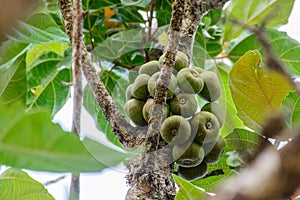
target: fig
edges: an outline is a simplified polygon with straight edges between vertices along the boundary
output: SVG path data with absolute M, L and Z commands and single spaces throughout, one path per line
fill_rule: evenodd
M 180 115 L 184 117 L 191 117 L 196 112 L 198 107 L 198 103 L 196 98 L 194 94 L 184 93 L 179 93 L 170 101 L 169 106 L 170 104 L 170 109 L 173 114 Z
M 146 74 L 141 74 L 136 77 L 136 78 L 131 89 L 131 93 L 134 98 L 141 100 L 146 100 L 149 95 L 148 86 L 148 82 L 150 78 L 150 76 Z
M 209 148 L 205 148 L 205 146 L 203 143 L 204 150 L 206 155 L 205 156 L 204 161 L 208 163 L 216 163 L 219 159 L 223 153 L 224 149 L 225 149 L 226 143 L 225 139 L 221 136 L 219 136 L 216 141 L 214 145 L 213 144 L 213 148 L 209 150 Z
M 201 111 L 207 111 L 213 113 L 217 118 L 219 122 L 221 128 L 223 126 L 225 118 L 224 114 L 224 110 L 221 108 L 220 104 L 219 104 L 216 102 L 210 102 L 206 104 L 201 108 Z
M 199 74 L 202 74 L 204 71 L 205 70 L 199 67 L 194 67 L 191 69 L 195 69 Z
M 177 81 L 178 87 L 182 90 L 187 93 L 198 93 L 202 90 L 204 86 L 204 82 L 201 75 L 194 69 L 192 68 L 185 68 L 178 72 L 177 77 Z
M 189 181 L 192 181 L 201 178 L 205 176 L 208 170 L 208 167 L 206 162 L 201 162 L 200 164 L 194 167 L 185 167 L 179 166 L 177 171 L 178 175 L 179 176 Z
M 133 123 L 139 126 L 146 126 L 147 124 L 147 123 L 143 117 L 143 112 L 142 114 L 143 107 L 145 103 L 145 102 L 134 98 L 127 101 L 124 106 L 124 109 L 126 113 L 130 119 Z
M 189 138 L 191 134 L 191 128 L 189 123 L 186 119 L 181 116 L 177 115 L 173 115 L 167 118 L 163 121 L 160 133 L 162 138 L 168 143 L 174 145 L 179 145 L 185 143 Z
M 174 159 L 177 163 L 179 166 L 186 167 L 194 167 L 198 165 L 203 161 L 204 157 L 204 151 L 203 147 L 199 144 L 194 142 L 190 143 L 186 143 L 185 145 L 176 145 L 173 147 L 172 154 Z
M 155 60 L 151 60 L 153 61 L 150 61 L 142 65 L 139 69 L 139 74 L 146 74 L 150 76 L 152 76 L 152 75 L 160 70 L 159 63 L 159 62 Z
M 201 92 L 199 93 L 200 97 L 201 97 L 206 100 L 212 102 L 216 101 L 220 98 L 221 94 L 221 92 L 219 80 L 217 75 L 216 74 L 216 73 L 210 71 L 206 71 L 201 74 L 201 75 L 204 81 L 204 86 Z
M 187 55 L 180 51 L 177 51 L 177 53 L 175 59 L 174 69 L 176 73 L 180 71 L 181 69 L 189 67 L 188 66 L 188 59 Z M 160 67 L 162 67 L 164 58 L 165 58 L 165 52 L 159 59 Z
M 199 144 L 211 142 L 215 140 L 218 136 L 219 134 L 220 126 L 217 117 L 211 113 L 206 111 L 202 111 L 200 112 L 195 114 L 190 121 L 191 126 L 192 134 L 195 135 L 195 141 L 199 143 Z
M 130 84 L 126 89 L 126 93 L 125 91 L 126 97 L 126 101 L 128 101 L 130 99 L 134 98 L 131 93 L 131 91 L 133 84 Z
M 143 116 L 146 121 L 149 122 L 149 120 L 154 104 L 154 99 L 150 98 L 149 97 L 144 105 L 143 110 Z M 169 106 L 167 103 L 165 106 L 164 115 L 164 119 L 168 117 L 170 112 Z
M 157 80 L 159 77 L 160 72 L 157 72 L 151 76 L 148 82 L 148 90 L 151 96 L 154 97 L 155 95 L 156 88 L 156 84 Z M 177 87 L 177 82 L 176 77 L 172 74 L 170 82 L 168 87 L 169 89 L 167 94 L 167 98 L 172 98 Z

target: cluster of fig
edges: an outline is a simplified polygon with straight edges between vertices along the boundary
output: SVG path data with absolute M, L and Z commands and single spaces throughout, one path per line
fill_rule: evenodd
M 211 71 L 205 71 L 198 67 L 189 67 L 187 56 L 178 50 L 175 60 L 174 70 L 168 87 L 167 98 L 167 103 L 164 109 L 164 120 L 160 132 L 162 139 L 172 147 L 172 159 L 177 163 L 178 167 L 177 174 L 182 177 L 188 180 L 192 180 L 203 177 L 207 173 L 208 163 L 214 163 L 218 161 L 224 150 L 226 144 L 224 139 L 219 133 L 224 121 L 224 116 L 222 108 L 217 102 L 221 95 L 219 81 L 217 75 Z M 125 111 L 132 122 L 138 126 L 147 126 L 149 122 L 154 104 L 154 99 L 156 88 L 156 83 L 159 76 L 165 54 L 163 54 L 159 60 L 150 61 L 142 65 L 139 69 L 139 74 L 131 85 L 129 85 L 126 91 L 126 95 L 127 101 L 125 105 Z M 197 98 L 207 103 L 201 107 Z

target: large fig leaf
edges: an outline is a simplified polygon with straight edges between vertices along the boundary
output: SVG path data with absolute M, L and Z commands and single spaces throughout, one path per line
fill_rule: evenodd
M 33 200 L 54 200 L 54 199 L 51 194 L 48 193 L 48 192 L 42 184 L 33 179 L 25 172 L 19 169 L 10 168 L 3 172 L 0 176 L 0 199 L 12 199 Z
M 15 101 L 23 101 L 25 105 L 26 89 L 26 71 L 25 56 L 25 52 L 29 49 L 30 45 L 11 41 L 7 41 L 1 45 L 0 50 L 0 78 L 1 82 L 0 87 L 0 97 L 4 103 L 11 103 Z
M 299 59 L 300 51 L 300 45 L 297 41 L 290 38 L 285 32 L 281 32 L 277 30 L 271 29 L 266 29 L 265 33 L 268 39 L 269 44 L 272 46 L 274 52 L 277 56 L 277 58 L 281 60 L 289 70 L 291 72 L 296 75 L 300 75 L 300 57 Z M 233 61 L 237 61 L 239 57 L 240 57 L 250 49 L 255 49 L 262 50 L 261 44 L 256 39 L 255 35 L 251 34 L 246 37 L 232 41 L 229 47 L 231 47 L 228 53 L 228 57 Z M 261 53 L 264 54 L 264 52 Z
M 240 128 L 243 126 L 243 122 L 237 117 L 237 111 L 231 96 L 229 84 L 229 66 L 227 66 L 223 63 L 218 63 L 217 69 L 218 75 L 220 81 L 220 85 L 222 93 L 219 103 L 224 110 L 225 112 L 225 122 L 221 130 L 221 136 L 225 136 L 233 131 L 234 128 Z
M 299 127 L 300 123 L 300 99 L 298 94 L 296 93 L 298 92 L 293 91 L 288 94 L 282 103 L 283 112 L 288 116 L 288 117 L 287 121 L 289 126 L 294 127 Z
M 194 200 L 205 199 L 205 197 L 208 197 L 208 194 L 201 189 L 194 185 L 182 178 L 178 176 L 173 174 L 173 177 L 175 181 L 179 188 L 179 190 L 175 197 L 175 200 L 184 200 L 182 199 L 189 200 Z
M 232 97 L 237 109 L 238 115 L 243 121 L 246 126 L 258 132 L 260 131 L 265 121 L 265 117 L 274 110 L 281 109 L 281 104 L 288 92 L 292 89 L 287 79 L 282 75 L 277 72 L 268 70 L 259 66 L 261 59 L 259 51 L 253 50 L 245 53 L 234 65 L 229 75 L 229 81 Z
M 63 131 L 60 126 L 51 122 L 51 118 L 49 112 L 45 111 L 24 112 L 21 106 L 16 105 L 8 107 L 0 105 L 0 163 L 6 165 L 21 168 L 25 168 L 33 170 L 60 172 L 91 172 L 100 171 L 108 166 L 100 162 L 93 157 L 86 149 L 83 143 L 74 134 Z M 103 161 L 112 165 L 115 165 L 123 161 L 126 156 L 124 153 L 116 153 L 116 151 L 108 148 L 104 148 L 102 144 L 91 142 L 90 139 L 86 138 L 84 143 L 93 143 L 94 148 L 99 148 L 103 150 Z M 114 153 L 114 158 L 106 158 L 110 153 Z
M 65 103 L 69 95 L 69 87 L 62 84 L 62 82 L 71 82 L 71 73 L 70 66 L 60 65 L 60 62 L 63 62 L 63 57 L 51 52 L 47 53 L 42 55 L 33 63 L 33 65 L 28 67 L 29 71 L 27 74 L 27 89 L 28 87 L 27 96 L 27 106 L 29 109 L 43 107 L 51 109 L 53 113 L 53 115 L 58 112 Z
M 228 8 L 227 9 L 227 16 L 225 25 L 224 30 L 224 37 L 225 41 L 229 41 L 235 38 L 240 35 L 246 26 L 259 24 L 266 23 L 266 27 L 277 27 L 280 25 L 286 24 L 290 15 L 294 2 L 294 0 L 288 0 L 290 1 L 282 0 L 231 0 Z

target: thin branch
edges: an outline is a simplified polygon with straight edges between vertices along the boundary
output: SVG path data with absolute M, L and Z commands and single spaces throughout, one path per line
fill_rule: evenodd
M 64 175 L 60 176 L 57 178 L 53 180 L 48 181 L 43 184 L 44 186 L 48 186 L 52 184 L 54 184 L 64 179 L 65 179 L 65 177 L 67 176 Z
M 139 128 L 133 127 L 128 123 L 122 115 L 119 109 L 115 104 L 112 99 L 112 98 L 95 70 L 93 62 L 90 59 L 88 55 L 87 49 L 84 43 L 81 44 L 82 62 L 82 69 L 85 77 L 92 91 L 96 98 L 96 100 L 102 111 L 107 120 L 109 121 L 114 133 L 118 136 L 120 141 L 125 147 L 130 148 L 136 147 L 142 144 L 144 139 L 144 130 Z M 65 23 L 66 27 L 66 31 L 70 39 L 72 36 L 72 26 L 71 26 L 73 18 L 72 17 L 72 4 L 70 4 L 70 0 L 59 0 L 59 4 Z
M 83 95 L 82 88 L 82 71 L 81 73 L 82 61 L 81 47 L 82 43 L 82 34 L 83 18 L 82 5 L 81 0 L 74 0 L 73 20 L 72 45 L 72 53 L 73 75 L 74 92 L 73 95 L 73 107 L 72 128 L 72 132 L 80 138 L 80 124 L 81 108 L 83 100 L 82 93 Z M 70 200 L 79 200 L 80 192 L 80 174 L 72 174 L 70 194 Z

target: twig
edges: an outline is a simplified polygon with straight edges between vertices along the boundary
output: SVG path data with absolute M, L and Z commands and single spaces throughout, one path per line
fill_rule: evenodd
M 48 181 L 43 184 L 45 186 L 50 186 L 48 185 L 54 184 L 62 180 L 67 176 L 63 175 L 61 176 L 60 176 L 57 178 L 53 180 Z
M 72 128 L 72 132 L 80 138 L 80 124 L 81 108 L 83 99 L 82 94 L 83 94 L 82 89 L 82 74 L 81 70 L 82 66 L 82 55 L 81 51 L 82 47 L 81 48 L 82 42 L 82 34 L 83 18 L 82 5 L 81 0 L 74 0 L 74 7 L 73 14 L 74 18 L 73 20 L 72 45 L 72 52 L 73 74 L 74 91 L 73 96 L 73 107 Z M 80 190 L 80 174 L 72 174 L 70 194 L 70 200 L 79 200 Z

